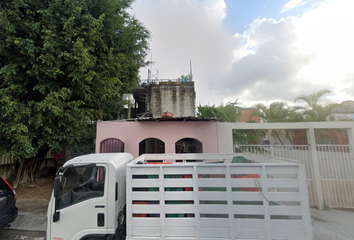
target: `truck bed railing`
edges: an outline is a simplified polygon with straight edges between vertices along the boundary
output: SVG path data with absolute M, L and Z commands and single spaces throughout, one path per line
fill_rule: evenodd
M 243 157 L 247 160 L 244 154 L 177 154 L 165 155 L 152 154 L 141 156 L 127 166 L 127 225 L 127 239 L 144 239 L 147 235 L 151 239 L 312 239 L 312 228 L 310 219 L 306 180 L 302 164 L 268 160 L 255 158 L 248 163 L 231 163 L 237 157 Z M 147 164 L 155 160 L 164 164 Z M 209 161 L 215 161 L 211 165 Z

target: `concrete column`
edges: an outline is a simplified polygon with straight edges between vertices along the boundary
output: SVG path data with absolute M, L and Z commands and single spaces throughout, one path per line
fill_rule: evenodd
M 354 129 L 352 128 L 348 128 L 350 129 L 347 129 L 348 138 L 350 147 L 350 152 L 353 153 L 354 149 Z
M 232 130 L 232 123 L 222 123 L 222 124 L 218 122 L 217 125 L 218 144 L 219 152 L 222 153 L 233 153 L 234 151 L 234 146 Z
M 316 146 L 314 129 L 315 128 L 311 127 L 307 129 L 306 130 L 307 138 L 310 149 L 311 156 L 311 160 L 313 171 L 313 178 L 315 189 L 315 194 L 317 202 L 317 208 L 323 211 L 324 207 L 324 201 L 322 187 L 321 178 L 319 168 L 319 164 Z

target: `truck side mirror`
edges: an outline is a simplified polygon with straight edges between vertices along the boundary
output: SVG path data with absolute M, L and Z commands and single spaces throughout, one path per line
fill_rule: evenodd
M 57 211 L 59 203 L 59 198 L 61 190 L 61 181 L 60 176 L 56 176 L 54 180 L 54 189 L 55 207 L 55 211 L 53 215 L 53 222 L 55 222 L 59 221 L 60 217 L 60 213 L 61 212 Z
M 56 176 L 54 180 L 54 196 L 57 200 L 58 199 L 60 194 L 61 188 L 61 182 L 60 178 L 61 178 L 60 176 Z

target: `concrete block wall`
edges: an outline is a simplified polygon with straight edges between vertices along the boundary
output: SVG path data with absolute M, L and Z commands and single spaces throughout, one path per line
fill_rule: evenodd
M 169 82 L 161 82 L 157 85 L 151 87 L 150 95 L 148 103 L 148 110 L 152 112 L 154 117 L 161 117 L 162 113 L 168 111 L 173 113 L 175 117 L 188 117 L 190 116 L 195 117 L 195 110 L 196 106 L 195 104 L 196 94 L 194 86 L 194 82 L 186 82 L 173 81 Z

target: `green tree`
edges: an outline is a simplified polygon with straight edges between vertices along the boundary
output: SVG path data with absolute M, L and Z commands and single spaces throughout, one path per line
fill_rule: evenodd
M 242 108 L 238 106 L 237 100 L 233 102 L 232 101 L 228 102 L 225 106 L 221 103 L 218 107 L 205 105 L 203 106 L 199 105 L 197 109 L 197 117 L 206 117 L 219 119 L 222 122 L 238 122 L 240 116 L 242 112 Z M 260 130 L 233 130 L 233 142 L 239 144 L 253 144 L 255 143 L 264 136 L 264 131 Z
M 0 12 L 0 153 L 10 153 L 21 159 L 21 164 L 28 174 L 24 178 L 29 177 L 33 180 L 44 157 L 48 150 L 60 151 L 65 148 L 87 152 L 92 152 L 96 121 L 100 120 L 116 119 L 123 111 L 121 107 L 116 107 L 122 99 L 122 93 L 128 92 L 130 88 L 137 85 L 139 68 L 145 65 L 145 59 L 148 49 L 149 32 L 139 21 L 127 13 L 132 1 L 126 0 L 7 0 L 0 2 L 1 7 Z
M 259 116 L 263 121 L 268 122 L 284 122 L 288 120 L 289 119 L 290 111 L 289 107 L 285 103 L 281 102 L 274 102 L 269 105 L 269 107 L 261 103 L 255 105 L 254 107 L 258 108 L 260 110 L 259 112 L 255 112 L 254 115 Z
M 286 103 L 282 102 L 274 102 L 267 106 L 261 103 L 252 106 L 257 108 L 261 111 L 255 112 L 254 115 L 258 116 L 265 122 L 298 122 L 303 120 L 302 115 L 294 110 L 293 108 L 289 107 Z
M 298 122 L 303 120 L 303 118 L 301 114 L 295 111 L 285 103 L 283 102 L 274 102 L 267 106 L 265 105 L 260 103 L 253 106 L 257 108 L 261 111 L 255 112 L 254 115 L 256 115 L 260 117 L 264 122 Z M 292 130 L 287 130 L 284 136 L 283 131 L 284 130 L 279 130 L 274 129 L 270 130 L 269 129 L 269 134 L 276 137 L 279 141 L 280 143 L 284 145 L 284 141 L 286 137 L 286 139 L 291 141 L 291 139 L 287 136 L 290 136 Z
M 320 103 L 320 99 L 324 94 L 331 93 L 331 92 L 332 91 L 324 89 L 326 90 L 321 90 L 313 94 L 307 95 L 302 95 L 296 98 L 294 102 L 303 101 L 305 102 L 305 106 L 296 106 L 294 107 L 295 111 L 300 113 L 304 116 L 304 121 L 320 121 L 333 120 L 333 116 L 331 114 L 332 109 L 338 106 L 340 106 L 339 105 L 331 101 L 323 102 L 325 103 Z
M 240 109 L 237 105 L 237 100 L 233 102 L 231 101 L 225 104 L 225 107 L 222 103 L 217 107 L 215 107 L 215 105 L 211 106 L 207 105 L 201 106 L 200 104 L 197 108 L 197 116 L 200 117 L 216 118 L 223 122 L 237 122 L 239 118 L 240 114 Z

